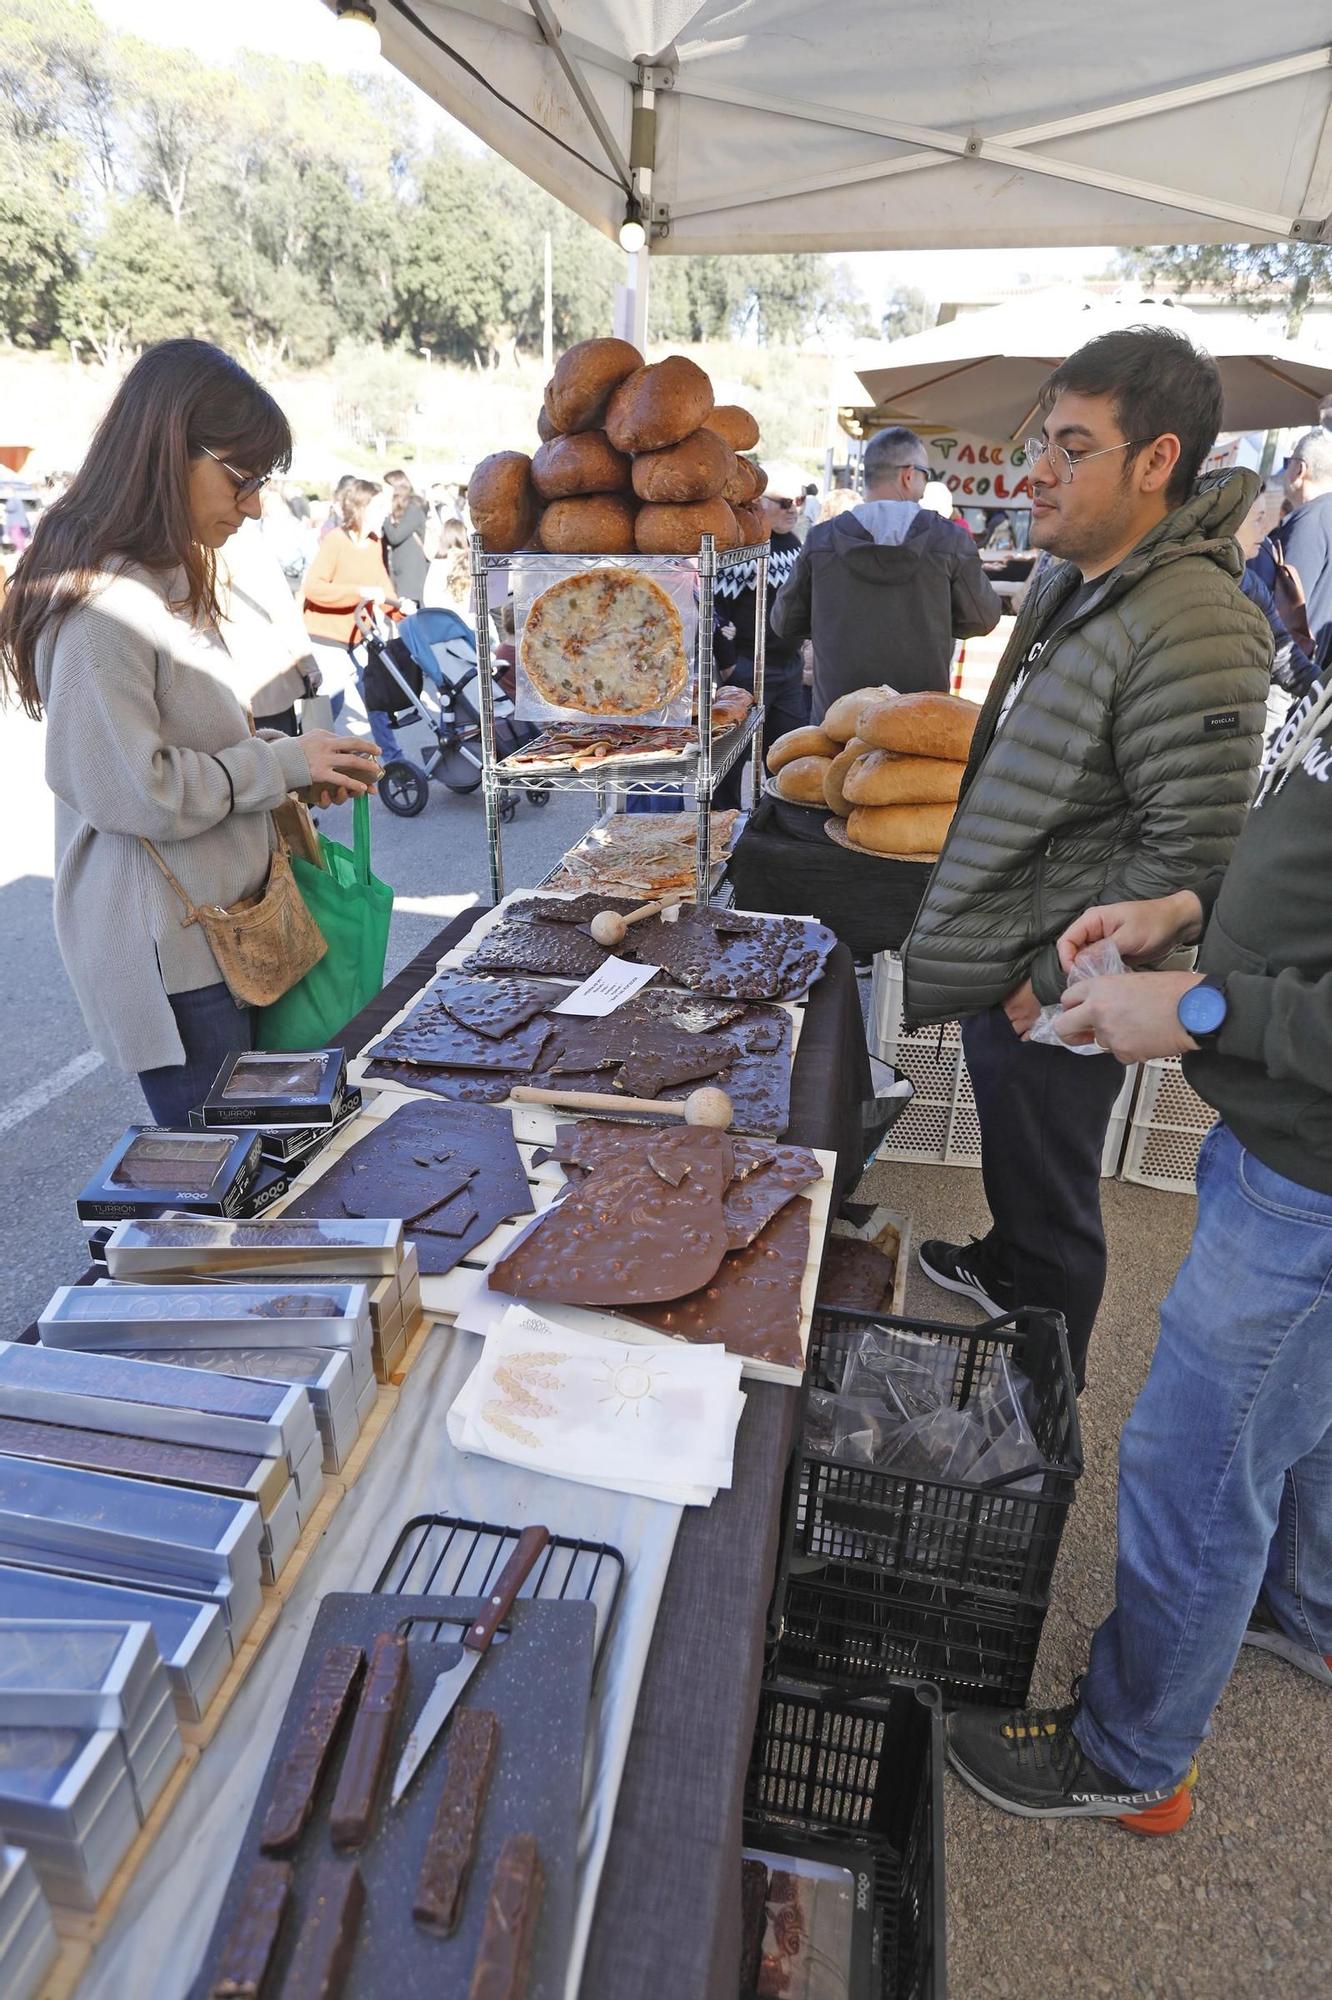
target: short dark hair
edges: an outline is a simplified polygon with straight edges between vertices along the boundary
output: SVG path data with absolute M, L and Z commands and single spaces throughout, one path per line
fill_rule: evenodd
M 1070 355 L 1044 383 L 1039 402 L 1047 413 L 1062 392 L 1111 397 L 1117 421 L 1126 438 L 1146 443 L 1167 432 L 1179 437 L 1181 452 L 1164 497 L 1176 507 L 1187 498 L 1221 427 L 1223 400 L 1221 381 L 1215 362 L 1182 332 L 1167 327 L 1142 325 L 1099 335 Z
M 874 483 L 886 472 L 911 463 L 915 452 L 922 447 L 922 440 L 914 431 L 902 426 L 893 426 L 876 433 L 866 446 L 863 456 L 863 471 L 866 484 Z

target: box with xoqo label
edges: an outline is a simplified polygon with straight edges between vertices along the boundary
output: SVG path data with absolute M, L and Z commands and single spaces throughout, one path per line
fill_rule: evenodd
M 346 1057 L 340 1048 L 285 1054 L 243 1051 L 228 1058 L 201 1107 L 204 1127 L 253 1126 L 325 1127 L 338 1121 L 346 1090 Z
M 258 1134 L 243 1132 L 205 1132 L 135 1125 L 127 1130 L 75 1201 L 80 1221 L 95 1223 L 157 1215 L 167 1209 L 223 1216 L 240 1214 L 260 1168 L 261 1150 Z

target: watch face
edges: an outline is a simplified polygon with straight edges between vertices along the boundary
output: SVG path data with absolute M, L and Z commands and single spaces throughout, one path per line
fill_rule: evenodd
M 1181 997 L 1178 1007 L 1178 1014 L 1181 1024 L 1192 1037 L 1214 1034 L 1224 1023 L 1228 1011 L 1224 993 L 1208 983 L 1202 983 L 1191 988 Z

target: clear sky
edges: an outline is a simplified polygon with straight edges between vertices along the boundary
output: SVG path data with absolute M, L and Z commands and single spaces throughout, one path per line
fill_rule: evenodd
M 345 35 L 322 0 L 91 0 L 97 12 L 113 26 L 158 43 L 186 46 L 205 59 L 224 60 L 240 48 L 252 48 L 288 58 L 318 60 L 333 69 L 347 68 Z M 913 284 L 937 302 L 1025 283 L 1070 281 L 1105 270 L 1112 252 L 1094 248 L 860 253 L 846 258 L 860 287 L 877 311 L 896 283 Z M 445 125 L 461 135 L 463 130 L 424 94 L 408 84 L 427 126 Z M 398 74 L 380 58 L 385 74 Z

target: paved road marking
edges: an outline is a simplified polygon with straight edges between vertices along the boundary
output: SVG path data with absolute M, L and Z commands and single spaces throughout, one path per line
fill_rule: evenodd
M 0 1135 L 16 1126 L 102 1066 L 103 1058 L 94 1051 L 85 1051 L 16 1099 L 0 1115 Z
M 395 912 L 447 919 L 458 915 L 479 903 L 479 898 L 475 893 L 427 897 L 395 896 L 394 907 Z

